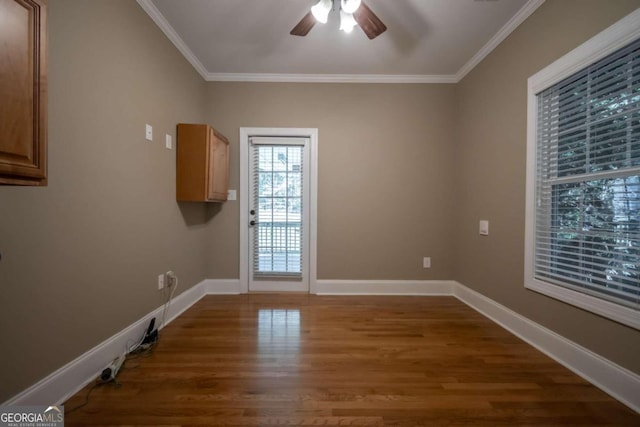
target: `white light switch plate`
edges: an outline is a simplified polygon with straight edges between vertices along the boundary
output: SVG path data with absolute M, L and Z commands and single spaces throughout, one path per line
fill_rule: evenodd
M 236 200 L 237 196 L 236 190 L 234 189 L 229 189 L 228 191 L 227 200 L 232 201 Z
M 165 141 L 165 147 L 170 150 L 172 149 L 172 136 L 168 134 L 166 134 Z
M 479 225 L 479 234 L 481 235 L 485 235 L 485 236 L 489 235 L 489 221 L 485 220 L 480 220 Z
M 152 141 L 153 137 L 153 133 L 152 126 L 148 124 L 146 124 L 145 133 L 145 137 L 148 141 Z

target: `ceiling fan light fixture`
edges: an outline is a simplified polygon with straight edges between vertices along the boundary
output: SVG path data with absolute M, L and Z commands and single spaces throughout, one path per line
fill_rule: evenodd
M 341 0 L 341 10 L 345 12 L 345 13 L 352 14 L 359 8 L 361 4 L 361 0 Z
M 347 33 L 350 33 L 357 24 L 352 14 L 348 13 L 341 9 L 340 14 L 340 30 L 342 30 Z
M 321 23 L 326 23 L 328 19 L 329 12 L 331 11 L 332 5 L 332 0 L 320 0 L 311 8 L 311 12 L 316 20 Z
M 355 26 L 359 26 L 370 41 L 386 31 L 387 27 L 367 5 L 363 0 L 340 0 L 340 30 L 350 33 Z M 306 36 L 316 23 L 316 22 L 327 23 L 329 14 L 333 11 L 338 11 L 338 0 L 317 0 L 311 8 L 295 26 L 290 32 L 291 35 L 298 36 Z

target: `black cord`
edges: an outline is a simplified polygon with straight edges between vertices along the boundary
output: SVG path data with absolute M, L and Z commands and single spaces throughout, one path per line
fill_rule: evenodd
M 143 349 L 138 347 L 125 356 L 125 359 L 120 370 L 124 369 L 127 361 L 143 358 L 150 357 L 153 351 L 157 345 L 159 340 L 159 335 L 158 338 L 147 347 Z M 114 378 L 106 381 L 99 379 L 91 386 L 86 395 L 83 403 L 71 409 L 67 410 L 65 408 L 65 414 L 73 412 L 87 405 L 91 394 L 96 388 L 113 382 L 118 388 L 122 385 Z M 137 365 L 130 368 L 131 369 L 138 367 L 140 365 Z
M 127 355 L 125 359 L 125 363 L 128 361 L 137 359 L 141 358 L 150 357 L 157 344 L 157 341 L 143 349 L 138 349 L 134 350 Z
M 81 404 L 70 409 L 69 410 L 65 409 L 65 414 L 69 414 L 81 408 L 83 408 L 89 404 L 89 398 L 94 390 L 99 387 L 108 384 L 115 384 L 116 387 L 120 387 L 121 385 L 115 378 L 114 379 L 105 381 L 98 379 L 91 387 L 87 392 L 83 402 Z M 151 356 L 151 354 L 155 348 L 159 341 L 156 341 L 148 347 L 128 354 L 125 359 L 120 370 L 124 369 L 127 362 L 129 361 Z M 135 369 L 140 365 L 136 365 L 129 368 L 130 369 Z

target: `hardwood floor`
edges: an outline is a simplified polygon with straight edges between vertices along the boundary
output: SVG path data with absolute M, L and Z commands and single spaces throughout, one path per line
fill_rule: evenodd
M 161 331 L 159 344 L 149 356 L 128 361 L 118 377 L 120 387 L 110 384 L 93 389 L 87 405 L 66 415 L 66 426 L 103 425 L 151 425 L 158 426 L 201 425 L 349 425 L 372 426 L 583 426 L 640 426 L 640 416 L 453 297 L 382 297 L 252 294 L 235 296 L 207 296 Z M 85 401 L 86 388 L 64 404 L 67 411 Z

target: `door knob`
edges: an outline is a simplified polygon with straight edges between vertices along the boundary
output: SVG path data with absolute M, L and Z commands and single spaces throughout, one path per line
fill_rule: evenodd
M 249 224 L 252 226 L 253 226 L 257 223 L 253 220 L 251 220 Z

